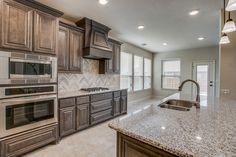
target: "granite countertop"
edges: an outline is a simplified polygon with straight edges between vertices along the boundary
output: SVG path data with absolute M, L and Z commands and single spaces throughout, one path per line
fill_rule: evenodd
M 182 99 L 194 101 L 194 100 L 191 96 L 178 93 L 161 100 L 155 104 L 144 107 L 144 108 L 117 119 L 109 123 L 109 127 L 121 133 L 163 150 L 182 157 L 235 157 L 236 155 L 236 100 L 231 100 L 221 99 L 210 97 L 201 100 L 201 108 L 197 110 L 195 106 L 189 111 L 180 111 L 162 108 L 158 107 L 159 104 L 169 99 Z
M 124 88 L 110 88 L 109 90 L 101 91 L 92 92 L 88 92 L 80 90 L 75 91 L 63 92 L 59 92 L 58 94 L 58 98 L 60 99 L 74 97 L 83 96 L 96 94 L 103 93 L 112 92 L 122 90 L 128 90 Z

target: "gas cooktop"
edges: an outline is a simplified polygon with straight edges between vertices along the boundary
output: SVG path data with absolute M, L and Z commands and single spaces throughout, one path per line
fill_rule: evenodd
M 89 92 L 94 92 L 105 91 L 109 90 L 109 88 L 99 87 L 95 87 L 91 88 L 83 88 L 80 90 L 84 91 Z

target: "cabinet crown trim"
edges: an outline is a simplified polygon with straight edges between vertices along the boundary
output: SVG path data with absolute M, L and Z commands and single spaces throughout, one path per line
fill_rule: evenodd
M 33 8 L 36 9 L 41 10 L 39 11 L 45 12 L 52 15 L 56 17 L 61 17 L 64 13 L 60 11 L 45 5 L 41 3 L 37 2 L 34 0 L 15 0 L 16 2 L 21 3 L 28 6 Z

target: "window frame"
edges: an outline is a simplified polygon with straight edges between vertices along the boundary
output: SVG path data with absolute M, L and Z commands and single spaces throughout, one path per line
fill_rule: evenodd
M 178 91 L 178 87 L 177 89 L 169 88 L 164 88 L 163 85 L 163 78 L 166 77 L 168 77 L 163 75 L 164 69 L 164 62 L 169 61 L 179 61 L 180 63 L 180 75 L 178 76 L 172 76 L 175 78 L 176 77 L 177 78 L 178 77 L 180 81 L 181 84 L 181 68 L 182 70 L 181 63 L 181 59 L 179 58 L 170 58 L 166 59 L 162 59 L 161 62 L 161 89 L 163 90 L 167 90 Z
M 134 93 L 143 91 L 147 90 L 151 90 L 152 88 L 153 80 L 152 76 L 153 78 L 153 59 L 148 57 L 145 57 L 145 56 L 133 53 L 123 51 L 120 53 L 127 53 L 131 55 L 132 55 L 132 76 L 128 76 L 128 77 L 132 77 L 131 82 L 131 91 L 130 89 L 129 93 Z M 143 72 L 142 76 L 139 77 L 142 77 L 143 81 L 142 79 L 142 89 L 138 90 L 134 90 L 134 77 L 135 79 L 134 72 L 134 58 L 135 56 L 142 57 L 143 65 Z M 151 87 L 149 88 L 144 89 L 146 88 L 144 88 L 145 82 L 145 59 L 147 59 L 151 61 L 151 76 L 147 76 L 147 77 L 151 77 Z M 127 75 L 120 75 L 120 77 L 125 76 Z

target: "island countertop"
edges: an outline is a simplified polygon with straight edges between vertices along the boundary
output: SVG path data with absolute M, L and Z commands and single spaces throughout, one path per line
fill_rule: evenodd
M 108 126 L 118 132 L 160 149 L 178 156 L 189 157 L 236 157 L 236 101 L 210 97 L 201 100 L 201 108 L 196 110 L 196 107 L 192 107 L 190 111 L 180 111 L 162 108 L 158 107 L 158 105 L 170 99 L 178 99 L 195 101 L 191 96 L 177 93 L 162 100 L 152 105 L 147 106 L 141 109 L 113 121 Z

